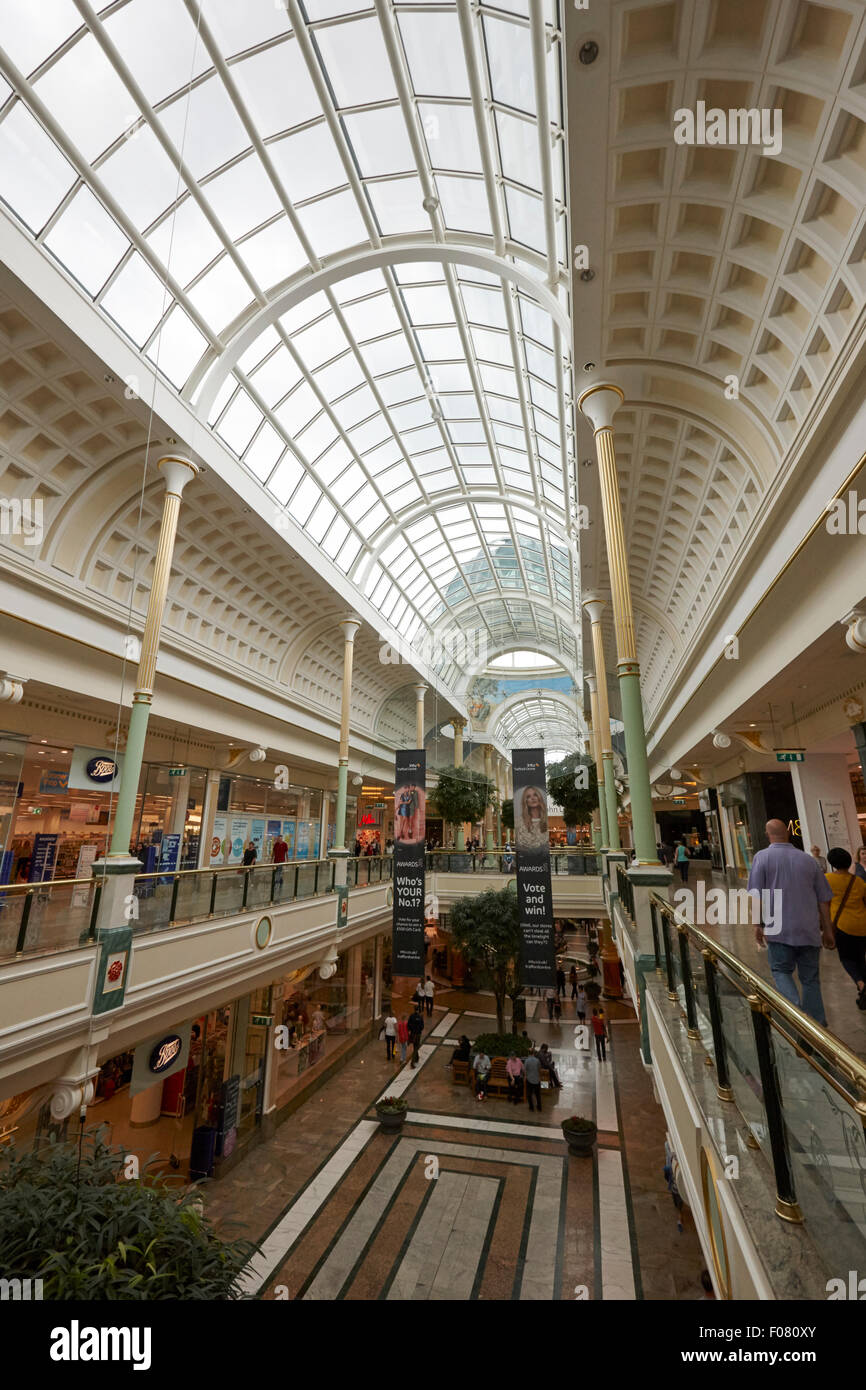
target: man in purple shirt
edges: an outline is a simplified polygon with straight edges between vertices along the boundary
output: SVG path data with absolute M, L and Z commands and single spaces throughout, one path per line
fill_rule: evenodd
M 770 846 L 754 855 L 747 887 L 760 893 L 761 921 L 754 929 L 758 945 L 766 944 L 772 976 L 779 993 L 825 1027 L 826 1017 L 821 991 L 819 969 L 821 944 L 831 950 L 834 944 L 829 907 L 832 891 L 816 860 L 790 844 L 786 824 L 774 818 L 765 824 Z M 792 976 L 796 968 L 803 999 Z

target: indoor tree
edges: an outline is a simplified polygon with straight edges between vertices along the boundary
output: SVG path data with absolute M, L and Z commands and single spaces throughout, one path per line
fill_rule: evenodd
M 0 1267 L 5 1277 L 42 1280 L 42 1297 L 46 1300 L 223 1300 L 240 1298 L 236 1279 L 257 1248 L 247 1241 L 223 1242 L 203 1212 L 201 1194 L 192 1188 L 180 1197 L 160 1180 L 128 1177 L 129 1155 L 102 1142 L 101 1129 L 74 1142 L 50 1142 L 24 1154 L 11 1147 L 0 1152 Z
M 576 752 L 549 766 L 547 770 L 547 788 L 552 801 L 561 808 L 564 822 L 567 828 L 591 825 L 593 813 L 599 806 L 596 769 L 590 759 L 583 754 Z
M 481 821 L 489 805 L 493 803 L 495 788 L 492 780 L 465 767 L 439 771 L 437 787 L 429 796 L 429 804 L 434 813 L 441 816 L 444 822 L 453 825 L 456 830 L 456 848 L 463 849 L 463 823 Z
M 451 908 L 449 925 L 454 946 L 458 948 L 467 960 L 475 962 L 495 997 L 498 1033 L 505 1033 L 504 1009 L 506 996 L 515 1001 L 523 993 L 518 974 L 521 940 L 517 894 L 514 886 L 457 899 Z

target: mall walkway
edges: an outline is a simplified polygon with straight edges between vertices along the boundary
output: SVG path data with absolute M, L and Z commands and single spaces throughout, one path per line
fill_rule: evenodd
M 575 1046 L 573 1006 L 568 1002 L 561 1026 L 534 1019 L 525 1026 L 535 1042 L 549 1041 L 561 1075 L 562 1091 L 544 1091 L 541 1116 L 495 1098 L 479 1104 L 467 1088 L 452 1084 L 446 1063 L 458 1036 L 483 1032 L 492 998 L 442 993 L 423 1041 L 419 1068 L 386 1062 L 383 1041 L 373 1041 L 290 1117 L 271 1139 L 247 1155 L 233 1172 L 206 1192 L 208 1210 L 225 1237 L 244 1236 L 264 1243 L 246 1281 L 246 1291 L 265 1298 L 461 1300 L 698 1299 L 703 1258 L 687 1213 L 682 1234 L 663 1178 L 664 1122 L 638 1054 L 638 1026 L 630 1006 L 613 1004 L 609 1013 L 611 1044 L 606 1065 Z M 591 1159 L 568 1158 L 558 1122 L 574 1112 L 594 1117 L 599 1129 L 597 1155 Z M 409 1102 L 407 1121 L 397 1138 L 380 1132 L 372 1106 L 378 1096 L 401 1093 Z

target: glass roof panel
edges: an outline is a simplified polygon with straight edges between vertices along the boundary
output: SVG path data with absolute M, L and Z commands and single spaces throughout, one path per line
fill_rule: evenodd
M 25 107 L 18 102 L 0 124 L 0 165 L 3 175 L 0 185 L 0 195 L 34 233 L 38 233 L 75 181 L 75 173 L 71 166 Z
M 28 112 L 25 81 L 0 122 L 3 196 L 35 235 L 49 223 L 45 244 L 175 387 L 184 389 L 250 474 L 350 579 L 376 595 L 383 612 L 422 645 L 429 621 L 497 629 L 525 647 L 542 640 L 572 660 L 574 638 L 548 611 L 554 601 L 573 616 L 579 601 L 562 535 L 567 516 L 560 459 L 563 446 L 573 453 L 574 407 L 558 412 L 551 317 L 542 303 L 510 280 L 513 260 L 546 292 L 550 214 L 542 198 L 547 177 L 561 197 L 564 141 L 537 140 L 533 48 L 527 0 L 507 0 L 471 19 L 482 92 L 473 104 L 456 7 L 384 0 L 312 0 L 300 12 L 307 38 L 293 36 L 284 4 L 265 0 L 203 0 L 199 34 L 197 0 L 133 0 L 104 8 L 104 49 L 71 0 L 12 6 L 0 0 L 0 39 L 30 72 L 64 41 L 70 48 L 34 84 L 64 131 L 56 146 Z M 561 126 L 562 58 L 554 0 L 545 0 L 548 113 L 554 128 Z M 491 207 L 482 171 L 479 130 L 492 161 Z M 569 267 L 563 265 L 554 292 L 568 309 Z M 237 353 L 232 335 L 251 322 L 259 328 Z M 483 270 L 461 258 L 461 247 L 492 257 Z M 78 189 L 64 140 L 82 163 L 85 185 Z M 495 262 L 494 226 L 507 237 L 507 259 Z M 557 256 L 565 255 L 565 218 L 556 220 Z M 108 193 L 104 207 L 87 165 L 92 162 Z M 443 656 L 441 670 L 459 680 L 459 664 Z M 216 51 L 228 60 L 227 79 L 212 64 Z M 422 206 L 431 186 L 439 205 Z M 416 515 L 435 498 L 436 514 Z
M 38 4 L 22 4 L 20 0 L 0 0 L 0 31 L 3 48 L 25 76 L 29 75 L 71 35 L 81 27 L 82 19 L 72 0 L 39 0 Z
M 381 29 L 375 16 L 315 30 L 316 42 L 323 57 L 338 106 L 342 108 L 383 102 L 395 97 L 397 93 Z

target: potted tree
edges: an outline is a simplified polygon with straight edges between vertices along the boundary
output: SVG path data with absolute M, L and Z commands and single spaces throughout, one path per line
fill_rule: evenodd
M 575 1156 L 590 1156 L 596 1143 L 597 1135 L 597 1126 L 593 1121 L 574 1114 L 561 1122 L 562 1133 L 568 1145 L 569 1154 Z
M 550 797 L 561 809 L 566 829 L 573 829 L 583 826 L 591 826 L 593 813 L 598 808 L 598 787 L 595 767 L 589 758 L 582 754 L 575 752 L 558 762 L 551 764 L 547 773 L 547 786 Z M 585 872 L 585 854 L 574 850 L 567 854 L 567 872 L 572 875 Z
M 399 1132 L 402 1128 L 405 1120 L 408 1107 L 407 1102 L 403 1096 L 386 1096 L 376 1102 L 375 1109 L 381 1128 L 387 1133 Z
M 429 804 L 434 813 L 441 816 L 444 822 L 455 827 L 455 846 L 458 851 L 463 851 L 465 846 L 463 825 L 466 821 L 472 823 L 482 821 L 488 806 L 492 803 L 495 789 L 492 780 L 474 773 L 464 767 L 451 770 L 444 769 L 439 772 L 437 786 L 430 796 Z M 458 859 L 454 868 L 458 870 L 469 867 L 467 858 L 465 864 Z M 454 862 L 450 858 L 449 867 Z
M 511 886 L 457 899 L 453 904 L 450 913 L 450 927 L 453 945 L 458 948 L 466 958 L 475 962 L 482 985 L 490 988 L 494 994 L 498 1034 L 505 1034 L 505 999 L 510 996 L 514 1004 L 522 995 L 518 966 L 521 941 L 517 893 Z

